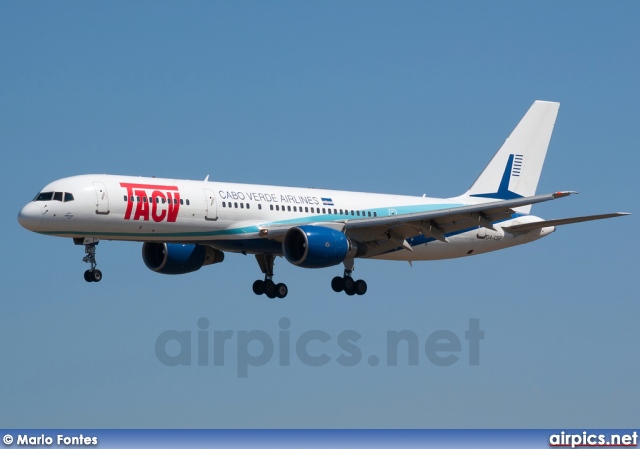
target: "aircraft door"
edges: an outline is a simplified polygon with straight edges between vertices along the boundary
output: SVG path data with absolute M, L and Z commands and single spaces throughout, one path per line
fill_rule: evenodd
M 204 189 L 205 201 L 205 220 L 214 221 L 218 219 L 217 210 L 217 203 L 215 195 L 213 191 L 209 189 Z
M 96 213 L 99 214 L 105 214 L 103 215 L 109 214 L 109 201 L 108 192 L 103 182 L 93 182 L 97 199 L 96 206 Z

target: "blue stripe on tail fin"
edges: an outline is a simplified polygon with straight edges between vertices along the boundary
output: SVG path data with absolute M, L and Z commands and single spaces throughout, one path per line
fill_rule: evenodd
M 520 167 L 522 163 L 522 155 L 518 155 L 510 154 L 500 183 L 497 191 L 492 193 L 471 194 L 470 197 L 477 197 L 497 199 L 507 200 L 509 199 L 522 198 L 522 196 L 508 189 L 511 176 L 520 176 Z M 517 155 L 518 166 L 514 167 L 514 160 Z

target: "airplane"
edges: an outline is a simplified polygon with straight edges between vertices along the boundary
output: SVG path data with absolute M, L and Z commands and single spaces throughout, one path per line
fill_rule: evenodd
M 86 282 L 99 282 L 103 276 L 96 263 L 96 246 L 100 240 L 142 241 L 142 260 L 149 269 L 162 274 L 185 274 L 224 260 L 225 252 L 254 254 L 264 277 L 253 282 L 253 293 L 271 298 L 284 298 L 289 293 L 286 284 L 273 282 L 276 255 L 301 268 L 324 268 L 344 264 L 343 274 L 332 278 L 331 287 L 335 292 L 362 295 L 367 291 L 366 281 L 352 278 L 355 259 L 364 258 L 414 262 L 471 256 L 527 243 L 549 235 L 560 225 L 630 215 L 623 212 L 547 220 L 530 214 L 532 205 L 569 196 L 578 192 L 566 191 L 536 195 L 536 189 L 559 108 L 558 102 L 535 101 L 505 142 L 469 189 L 460 196 L 442 199 L 426 197 L 217 182 L 168 179 L 99 174 L 79 175 L 57 180 L 47 185 L 19 211 L 18 222 L 28 230 L 46 235 L 72 238 L 74 243 L 86 247 L 83 261 L 91 264 L 84 274 Z

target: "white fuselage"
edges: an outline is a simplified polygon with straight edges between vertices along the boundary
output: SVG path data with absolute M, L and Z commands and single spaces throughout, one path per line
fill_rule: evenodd
M 183 242 L 204 243 L 222 251 L 282 254 L 281 241 L 263 236 L 259 231 L 265 227 L 278 226 L 321 225 L 464 206 L 459 199 L 446 199 L 301 188 L 109 175 L 82 175 L 57 180 L 47 185 L 36 198 L 22 209 L 19 216 L 20 223 L 26 228 L 39 233 L 63 237 L 152 242 Z M 519 235 L 504 232 L 500 227 L 541 220 L 531 215 L 515 215 L 510 219 L 494 225 L 494 230 L 478 226 L 447 235 L 448 243 L 425 237 L 419 233 L 406 239 L 412 250 L 400 248 L 365 256 L 382 259 L 410 261 L 444 259 L 488 252 L 536 240 L 554 231 L 553 226 Z

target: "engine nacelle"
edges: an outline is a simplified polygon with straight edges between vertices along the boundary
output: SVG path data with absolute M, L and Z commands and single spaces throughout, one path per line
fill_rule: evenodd
M 309 225 L 290 228 L 285 234 L 283 242 L 283 253 L 289 262 L 295 265 L 306 268 L 322 268 L 337 265 L 349 257 L 360 257 L 366 253 L 366 246 L 346 237 L 344 233 L 327 227 Z
M 180 244 L 149 242 L 145 242 L 142 247 L 142 255 L 144 263 L 151 270 L 163 274 L 183 274 L 199 270 L 202 266 L 222 262 L 224 259 L 224 253 L 208 246 L 193 244 Z

